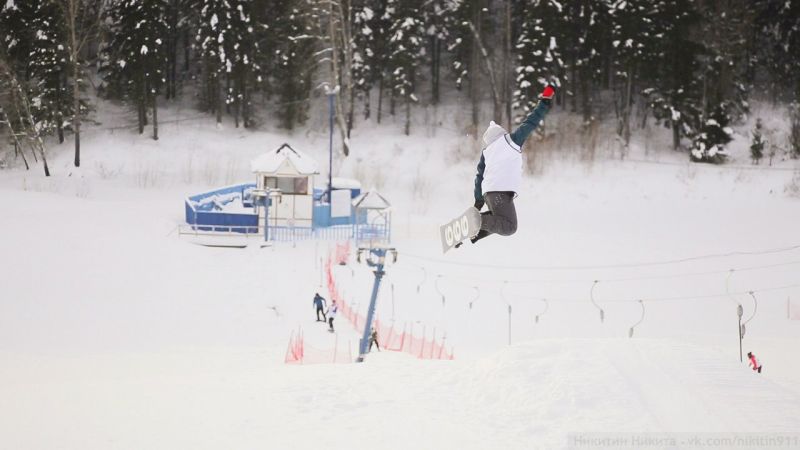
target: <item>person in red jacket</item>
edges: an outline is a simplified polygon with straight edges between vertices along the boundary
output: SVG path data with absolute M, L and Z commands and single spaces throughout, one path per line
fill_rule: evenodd
M 749 364 L 752 368 L 753 370 L 759 372 L 757 373 L 761 373 L 762 367 L 757 360 L 755 356 L 752 352 L 748 352 Z

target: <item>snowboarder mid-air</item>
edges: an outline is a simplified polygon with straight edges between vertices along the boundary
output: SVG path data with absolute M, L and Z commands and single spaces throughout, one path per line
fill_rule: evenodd
M 470 239 L 473 243 L 491 234 L 510 236 L 517 231 L 517 220 L 514 199 L 520 188 L 523 166 L 521 148 L 528 137 L 539 125 L 550 110 L 555 90 L 549 83 L 539 96 L 539 102 L 533 110 L 514 132 L 510 133 L 492 120 L 483 135 L 484 148 L 477 169 L 474 187 L 474 206 L 479 212 L 485 204 L 489 209 L 481 214 L 481 225 L 479 233 Z

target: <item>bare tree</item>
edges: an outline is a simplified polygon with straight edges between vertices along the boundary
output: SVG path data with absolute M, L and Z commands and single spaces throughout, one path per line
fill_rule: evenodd
M 73 129 L 75 136 L 75 150 L 74 163 L 75 167 L 80 167 L 80 133 L 81 119 L 80 96 L 80 86 L 82 82 L 83 70 L 81 60 L 88 44 L 97 33 L 100 25 L 100 19 L 102 0 L 51 0 L 60 6 L 63 12 L 68 36 L 67 44 L 73 80 Z
M 316 53 L 320 58 L 319 63 L 329 62 L 330 72 L 330 84 L 334 89 L 338 87 L 338 99 L 335 103 L 335 119 L 338 126 L 342 147 L 343 155 L 348 156 L 350 151 L 349 144 L 349 137 L 353 126 L 354 108 L 355 100 L 353 68 L 352 8 L 351 0 L 308 0 L 316 12 L 315 28 L 314 33 L 323 48 Z
M 512 9 L 511 0 L 504 0 L 504 48 L 502 65 L 503 69 L 502 90 L 502 101 L 505 106 L 506 120 L 506 129 L 511 130 L 513 118 L 512 103 L 512 72 L 511 65 L 513 60 L 512 51 L 512 44 L 511 15 Z
M 45 176 L 50 176 L 49 167 L 47 163 L 44 145 L 35 123 L 25 91 L 22 87 L 12 70 L 9 67 L 4 58 L 0 57 L 0 77 L 1 85 L 7 85 L 8 92 L 6 97 L 8 98 L 8 105 L 4 106 L 0 105 L 0 112 L 5 112 L 6 119 L 5 123 L 9 128 L 15 142 L 15 146 L 23 153 L 23 144 L 19 140 L 19 136 L 25 136 L 30 144 L 35 160 L 37 151 L 42 159 Z M 21 129 L 17 131 L 14 127 L 13 120 L 8 114 L 9 110 L 14 110 L 18 118 Z M 28 165 L 27 160 L 25 160 L 26 168 Z
M 500 95 L 497 84 L 496 76 L 493 67 L 491 56 L 483 44 L 481 39 L 480 32 L 471 21 L 469 22 L 469 26 L 474 36 L 476 45 L 480 52 L 487 70 L 489 77 L 490 84 L 493 103 L 493 116 L 499 120 L 501 120 L 501 108 L 502 104 Z M 473 123 L 477 124 L 477 120 Z

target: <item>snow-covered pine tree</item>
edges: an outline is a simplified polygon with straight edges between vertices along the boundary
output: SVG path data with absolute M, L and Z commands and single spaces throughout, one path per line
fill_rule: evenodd
M 251 97 L 254 85 L 261 70 L 257 56 L 259 49 L 254 26 L 251 20 L 251 2 L 247 0 L 228 0 L 236 10 L 231 14 L 229 25 L 231 38 L 227 42 L 226 55 L 229 61 L 226 65 L 226 75 L 229 81 L 226 96 L 226 103 L 233 111 L 235 126 L 239 127 L 239 118 L 241 114 L 244 127 L 249 127 L 251 123 Z
M 64 141 L 64 125 L 73 112 L 73 90 L 69 80 L 70 56 L 64 44 L 67 37 L 62 10 L 52 2 L 44 0 L 37 2 L 35 14 L 31 24 L 34 35 L 29 60 L 29 74 L 32 82 L 31 109 L 40 133 L 46 135 L 56 132 L 60 143 Z
M 440 89 L 442 58 L 442 52 L 448 40 L 449 28 L 447 25 L 450 16 L 453 12 L 454 1 L 450 0 L 430 0 L 424 4 L 422 11 L 422 15 L 427 37 L 427 53 L 429 58 L 431 90 L 431 103 L 438 104 L 441 97 Z
M 562 54 L 568 66 L 569 79 L 573 90 L 576 90 L 580 98 L 580 108 L 585 125 L 590 125 L 595 119 L 594 100 L 596 87 L 599 81 L 605 78 L 609 49 L 607 48 L 611 40 L 609 39 L 610 21 L 608 6 L 605 2 L 600 2 L 593 0 L 580 0 L 564 4 L 564 17 L 563 30 L 565 35 L 562 39 Z
M 659 4 L 648 0 L 613 0 L 610 5 L 611 33 L 612 60 L 614 97 L 617 120 L 617 133 L 626 148 L 630 144 L 631 132 L 631 117 L 643 65 L 654 62 L 652 50 L 656 45 L 655 41 L 659 38 L 654 36 L 652 26 Z
M 312 88 L 312 80 L 316 67 L 313 57 L 315 42 L 310 33 L 310 5 L 292 0 L 274 0 L 271 9 L 271 34 L 274 38 L 271 52 L 274 56 L 273 85 L 279 101 L 277 113 L 283 127 L 290 130 L 305 123 L 308 118 L 308 98 Z
M 274 73 L 277 59 L 275 55 L 281 40 L 287 37 L 278 35 L 279 24 L 275 22 L 278 13 L 277 9 L 278 0 L 252 0 L 250 10 L 251 23 L 254 29 L 254 39 L 259 48 L 254 57 L 259 70 L 254 73 L 254 88 L 268 100 L 273 95 L 272 74 Z
M 166 48 L 166 55 L 167 63 L 164 71 L 165 85 L 163 89 L 166 101 L 177 98 L 182 79 L 188 78 L 189 67 L 193 61 L 191 49 L 194 42 L 194 32 L 197 28 L 198 17 L 197 0 L 164 0 L 167 2 L 166 21 L 168 28 L 164 41 Z
M 765 141 L 763 137 L 763 127 L 761 118 L 757 118 L 755 126 L 752 132 L 752 138 L 750 148 L 751 154 L 751 158 L 754 164 L 758 164 L 763 156 L 764 153 Z
M 121 0 L 110 10 L 111 32 L 112 40 L 105 49 L 105 67 L 109 83 L 109 95 L 130 101 L 136 109 L 139 133 L 142 134 L 148 121 L 148 111 L 152 112 L 153 126 L 153 139 L 158 139 L 158 130 L 157 99 L 165 80 L 165 70 L 167 66 L 167 50 L 165 42 L 168 31 L 166 16 L 168 4 L 165 0 Z
M 386 43 L 386 34 L 390 25 L 384 18 L 386 7 L 385 0 L 364 0 L 353 8 L 353 47 L 352 51 L 353 59 L 352 68 L 355 88 L 364 102 L 364 118 L 369 119 L 371 115 L 371 98 L 370 94 L 377 81 L 382 91 L 383 67 L 386 57 L 385 49 Z
M 420 18 L 419 11 L 421 0 L 388 0 L 388 8 L 395 8 L 395 18 L 389 30 L 389 63 L 392 86 L 395 95 L 404 101 L 406 115 L 405 134 L 410 135 L 411 115 L 411 104 L 417 102 L 418 98 L 416 93 L 419 74 L 418 70 L 425 55 L 425 32 L 424 25 Z
M 760 53 L 758 58 L 767 68 L 771 81 L 776 82 L 782 88 L 787 88 L 792 94 L 793 101 L 800 103 L 800 47 L 800 0 L 757 0 L 757 6 L 759 13 L 756 19 L 756 25 L 758 32 Z
M 468 81 L 472 71 L 471 66 L 473 62 L 473 34 L 469 28 L 469 22 L 475 20 L 479 6 L 479 0 L 451 0 L 447 5 L 449 13 L 444 18 L 448 31 L 447 49 L 451 59 L 451 71 L 455 79 L 455 86 L 460 91 Z
M 524 8 L 522 12 L 524 19 L 521 23 L 520 33 L 515 45 L 516 58 L 515 77 L 515 89 L 513 93 L 513 108 L 518 114 L 515 122 L 520 122 L 535 105 L 537 101 L 537 95 L 548 81 L 562 77 L 565 69 L 564 62 L 561 57 L 559 44 L 562 6 L 558 2 L 551 0 L 537 0 Z
M 733 132 L 729 125 L 731 118 L 729 113 L 723 105 L 719 105 L 708 114 L 699 128 L 699 132 L 694 136 L 690 156 L 691 160 L 697 162 L 706 162 L 720 164 L 726 160 L 728 155 L 725 151 L 725 147 L 733 139 Z
M 694 137 L 691 155 L 694 160 L 718 163 L 724 161 L 724 146 L 731 140 L 730 133 L 726 132 L 727 125 L 743 117 L 749 110 L 746 83 L 747 30 L 752 26 L 752 15 L 739 5 L 723 2 L 701 2 L 701 11 L 704 17 L 701 27 L 704 50 L 699 59 L 702 88 L 702 110 L 699 123 L 701 132 Z
M 41 0 L 32 0 L 21 2 L 8 1 L 4 3 L 0 2 L 0 45 L 4 47 L 4 57 L 7 61 L 9 68 L 23 80 L 27 80 L 30 76 L 29 67 L 29 59 L 33 48 L 35 37 L 33 21 L 36 17 L 36 11 Z
M 797 159 L 800 158 L 800 102 L 792 102 L 789 107 L 790 119 L 790 127 L 788 140 L 790 148 L 790 154 L 793 159 Z
M 391 77 L 391 66 L 390 62 L 392 49 L 389 41 L 391 28 L 396 19 L 396 15 L 397 9 L 394 3 L 383 1 L 383 13 L 379 16 L 381 22 L 384 26 L 385 33 L 382 40 L 380 48 L 380 58 L 382 58 L 382 65 L 379 79 L 378 80 L 379 89 L 378 106 L 378 115 L 377 120 L 379 124 L 383 113 L 384 94 L 389 94 L 389 114 L 394 116 L 396 103 L 395 94 Z
M 217 125 L 221 124 L 224 104 L 223 96 L 223 85 L 227 59 L 225 53 L 225 41 L 228 23 L 232 10 L 227 0 L 200 0 L 200 12 L 196 37 L 199 55 L 202 62 L 203 79 L 202 80 L 203 90 L 200 96 L 205 110 L 216 114 Z
M 256 66 L 254 53 L 257 49 L 255 30 L 250 22 L 249 13 L 250 3 L 245 0 L 200 0 L 200 9 L 199 26 L 196 36 L 203 67 L 204 105 L 206 109 L 216 114 L 217 123 L 221 124 L 223 108 L 228 112 L 233 114 L 238 127 L 239 111 L 248 114 L 247 102 L 248 86 L 255 77 Z
M 481 76 L 481 55 L 480 50 L 482 43 L 478 40 L 483 40 L 487 26 L 488 17 L 485 0 L 449 0 L 445 5 L 444 27 L 448 30 L 447 37 L 447 49 L 451 59 L 451 72 L 455 79 L 455 88 L 461 90 L 466 84 L 469 88 L 469 96 L 472 106 L 471 123 L 474 128 L 479 127 L 480 115 L 480 103 L 482 95 L 490 87 L 482 83 Z
M 644 65 L 641 76 L 643 88 L 642 93 L 656 120 L 672 130 L 673 142 L 673 149 L 677 150 L 680 146 L 681 138 L 694 136 L 702 107 L 702 87 L 697 81 L 696 74 L 698 70 L 697 55 L 702 51 L 702 47 L 691 39 L 692 31 L 700 19 L 692 0 L 660 0 L 654 13 L 651 32 L 655 38 L 655 46 L 650 52 L 649 63 Z

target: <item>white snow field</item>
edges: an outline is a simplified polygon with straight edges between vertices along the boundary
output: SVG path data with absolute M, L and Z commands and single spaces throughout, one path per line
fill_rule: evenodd
M 380 190 L 394 205 L 394 244 L 400 253 L 398 263 L 388 267 L 377 310 L 382 321 L 434 330 L 456 351 L 454 361 L 432 361 L 392 352 L 371 353 L 364 364 L 283 364 L 290 333 L 301 327 L 307 345 L 318 349 L 349 348 L 355 355 L 359 334 L 341 317 L 334 335 L 314 320 L 311 298 L 323 283 L 321 262 L 335 242 L 282 243 L 266 248 L 223 249 L 198 246 L 180 238 L 174 229 L 183 220 L 183 197 L 211 187 L 251 180 L 248 161 L 286 141 L 318 158 L 324 183 L 327 137 L 324 131 L 294 135 L 215 128 L 208 120 L 163 125 L 159 142 L 125 131 L 86 133 L 82 169 L 71 168 L 71 146 L 51 146 L 52 178 L 16 167 L 0 171 L 0 450 L 193 449 L 546 449 L 614 447 L 570 446 L 570 433 L 754 433 L 758 436 L 787 436 L 800 431 L 800 320 L 789 320 L 790 308 L 800 308 L 800 205 L 792 161 L 777 162 L 775 170 L 751 170 L 742 156 L 725 168 L 685 164 L 683 155 L 664 150 L 634 153 L 625 162 L 602 155 L 590 164 L 573 153 L 552 157 L 545 168 L 528 175 L 517 202 L 520 230 L 510 238 L 496 237 L 441 255 L 436 227 L 472 202 L 472 171 L 478 155 L 456 131 L 430 129 L 408 139 L 390 125 L 358 127 L 353 138 L 354 156 L 336 164 L 337 175 L 354 177 Z M 345 298 L 363 311 L 369 298 L 373 274 L 353 261 L 333 270 Z M 759 375 L 739 361 L 737 305 L 742 304 L 747 322 L 743 351 L 754 351 L 765 368 Z M 780 446 L 746 445 L 704 448 L 800 448 L 797 440 Z M 620 448 L 677 448 L 654 444 Z M 744 148 L 746 137 L 741 135 L 733 150 Z

